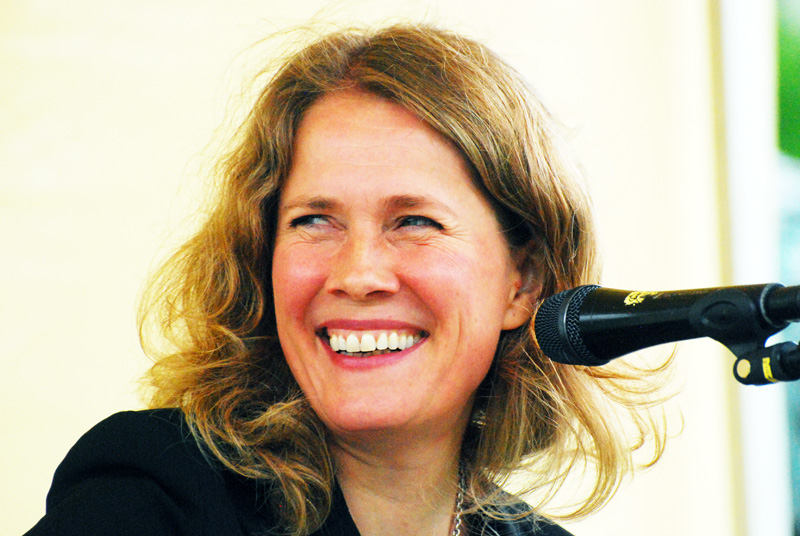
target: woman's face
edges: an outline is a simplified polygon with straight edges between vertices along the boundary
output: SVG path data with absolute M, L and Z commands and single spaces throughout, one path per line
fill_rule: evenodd
M 285 356 L 297 381 L 322 421 L 337 435 L 397 429 L 436 434 L 457 432 L 466 425 L 475 391 L 490 367 L 501 331 L 518 327 L 530 317 L 528 296 L 520 290 L 523 282 L 490 206 L 474 186 L 461 156 L 444 138 L 399 105 L 365 93 L 350 91 L 326 95 L 309 109 L 299 125 L 293 155 L 293 165 L 280 197 L 272 274 L 278 332 Z

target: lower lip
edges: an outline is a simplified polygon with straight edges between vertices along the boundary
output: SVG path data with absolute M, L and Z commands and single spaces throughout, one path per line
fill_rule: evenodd
M 334 364 L 342 368 L 358 370 L 364 370 L 382 367 L 391 365 L 403 360 L 425 343 L 427 338 L 421 340 L 416 344 L 409 348 L 401 351 L 365 357 L 359 357 L 349 356 L 337 353 L 328 345 L 321 341 L 320 342 L 325 349 Z

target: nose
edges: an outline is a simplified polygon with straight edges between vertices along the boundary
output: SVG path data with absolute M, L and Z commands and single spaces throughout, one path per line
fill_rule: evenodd
M 380 237 L 364 234 L 350 234 L 333 258 L 325 288 L 326 292 L 360 301 L 364 301 L 389 296 L 399 292 L 400 282 L 394 269 L 394 256 L 388 245 L 383 243 Z

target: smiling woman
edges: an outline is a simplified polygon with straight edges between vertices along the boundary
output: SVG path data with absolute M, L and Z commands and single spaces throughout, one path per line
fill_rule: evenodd
M 48 502 L 48 514 L 29 534 L 422 534 L 568 534 L 501 487 L 515 470 L 529 466 L 526 490 L 542 492 L 545 503 L 582 462 L 594 463 L 591 487 L 572 512 L 577 516 L 597 509 L 612 495 L 636 448 L 654 438 L 653 462 L 660 455 L 664 437 L 646 411 L 655 388 L 628 369 L 570 367 L 547 360 L 535 342 L 530 321 L 539 302 L 558 291 L 598 280 L 589 203 L 545 109 L 514 72 L 490 51 L 474 41 L 429 27 L 394 26 L 371 31 L 344 31 L 328 35 L 294 54 L 266 85 L 220 167 L 220 195 L 203 228 L 171 258 L 151 284 L 143 310 L 143 343 L 151 349 L 158 347 L 145 328 L 155 326 L 172 347 L 159 353 L 149 376 L 153 411 L 115 415 L 84 436 L 59 469 Z M 625 435 L 617 422 L 632 422 Z
M 474 185 L 462 157 L 452 145 L 403 107 L 368 93 L 345 90 L 325 95 L 307 111 L 296 132 L 293 165 L 280 195 L 272 274 L 278 333 L 287 362 L 312 407 L 335 438 L 348 437 L 353 451 L 369 443 L 361 432 L 388 430 L 403 446 L 412 460 L 420 459 L 412 445 L 431 441 L 427 436 L 436 433 L 440 453 L 455 461 L 469 419 L 473 396 L 490 367 L 501 331 L 518 328 L 529 316 L 537 288 L 522 289 L 522 277 L 491 208 Z M 414 341 L 401 351 L 389 352 L 388 337 Z M 344 355 L 330 347 L 331 335 L 351 342 Z M 384 340 L 382 351 L 377 351 L 377 340 Z M 446 470 L 456 471 L 452 462 Z

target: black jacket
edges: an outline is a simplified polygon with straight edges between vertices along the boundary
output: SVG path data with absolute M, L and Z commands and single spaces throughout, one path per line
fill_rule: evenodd
M 82 536 L 100 534 L 111 536 L 244 536 L 269 534 L 275 522 L 264 504 L 258 481 L 240 477 L 204 455 L 192 437 L 179 410 L 155 410 L 119 413 L 101 422 L 79 440 L 56 471 L 46 504 L 46 514 L 25 536 Z M 532 515 L 515 522 L 502 522 L 468 515 L 470 534 L 503 535 L 569 536 L 568 532 L 541 519 L 535 521 Z M 331 514 L 316 536 L 358 536 L 358 531 L 348 511 L 339 487 L 335 491 Z

